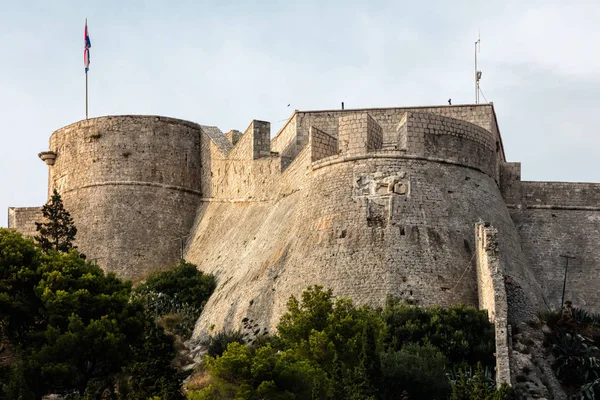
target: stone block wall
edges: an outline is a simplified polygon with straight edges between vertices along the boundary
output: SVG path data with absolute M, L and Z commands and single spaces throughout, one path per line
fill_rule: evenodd
M 19 207 L 21 208 L 12 207 L 8 209 L 8 228 L 16 230 L 25 236 L 32 237 L 37 234 L 35 222 L 41 222 L 42 218 L 42 207 Z
M 408 130 L 407 121 L 408 117 L 407 113 L 404 113 L 398 124 L 396 131 L 397 131 L 398 143 L 398 149 L 403 150 L 407 150 L 408 144 Z M 395 145 L 390 148 L 395 149 Z
M 115 116 L 88 119 L 57 130 L 50 138 L 50 150 L 58 153 L 54 165 L 49 167 L 49 192 L 56 188 L 62 196 L 65 207 L 71 214 L 78 229 L 76 244 L 90 259 L 95 259 L 104 270 L 117 272 L 122 278 L 140 279 L 150 272 L 176 263 L 179 258 L 178 240 L 189 233 L 201 196 L 202 165 L 201 154 L 201 136 L 214 134 L 214 128 L 201 126 L 187 121 L 155 116 Z M 216 146 L 232 146 L 223 134 L 215 137 Z
M 326 157 L 337 155 L 338 151 L 338 139 L 316 128 L 312 127 L 310 129 L 310 141 L 311 157 L 311 161 L 317 161 Z
M 339 131 L 338 135 L 339 147 L 339 151 L 341 155 L 349 156 L 362 154 L 380 149 L 382 145 L 382 129 L 372 117 L 367 113 L 358 113 L 339 117 Z
M 529 207 L 551 208 L 558 209 L 574 209 L 579 208 L 584 209 L 589 208 L 594 209 L 600 207 L 600 184 L 596 183 L 551 182 L 537 182 L 523 181 L 521 184 L 521 203 Z
M 408 154 L 412 154 L 449 160 L 480 169 L 491 177 L 496 177 L 495 143 L 491 133 L 482 128 L 471 123 L 433 114 L 408 112 L 406 124 L 406 139 L 399 137 L 399 147 L 404 146 Z
M 230 131 L 225 134 L 225 135 L 234 146 L 235 146 L 241 137 L 243 133 L 237 130 L 230 130 Z
M 571 301 L 574 306 L 585 308 L 595 312 L 600 312 L 600 293 L 597 288 L 600 277 L 600 231 L 600 184 L 588 183 L 553 182 L 538 182 L 520 181 L 520 169 L 518 163 L 503 165 L 502 174 L 502 192 L 510 210 L 511 216 L 520 235 L 522 248 L 532 266 L 532 270 L 543 291 L 545 298 L 544 308 L 560 309 L 564 281 L 566 272 L 565 300 Z M 568 270 L 565 271 L 566 260 L 562 255 L 576 256 L 570 260 Z
M 251 160 L 263 157 L 268 157 L 271 155 L 270 144 L 270 123 L 268 122 L 253 120 L 242 136 L 240 137 L 231 151 L 230 158 L 238 160 Z
M 312 163 L 312 146 L 305 146 L 276 180 L 280 183 L 268 201 L 233 201 L 211 199 L 204 204 L 185 257 L 207 272 L 215 273 L 219 280 L 218 296 L 211 298 L 199 323 L 198 332 L 214 324 L 216 329 L 236 328 L 243 317 L 255 318 L 270 329 L 276 324 L 290 295 L 299 295 L 302 289 L 311 284 L 321 284 L 332 288 L 337 295 L 349 296 L 359 303 L 380 304 L 389 293 L 423 304 L 478 304 L 476 271 L 470 267 L 474 259 L 473 226 L 480 218 L 494 222 L 501 233 L 500 246 L 507 268 L 521 285 L 522 293 L 535 304 L 539 294 L 527 275 L 527 262 L 520 249 L 518 237 L 495 181 L 478 170 L 456 164 L 407 157 L 400 151 L 367 153 L 365 143 L 362 158 L 328 157 Z
M 282 163 L 282 170 L 285 170 L 287 167 L 302 149 L 298 147 L 297 140 L 298 139 L 297 132 L 297 123 L 296 118 L 297 116 L 296 111 L 271 141 L 271 150 L 278 153 L 281 157 Z
M 560 309 L 564 280 L 566 276 L 565 300 L 570 301 L 577 307 L 581 307 L 593 312 L 600 312 L 600 292 L 597 287 L 600 280 L 600 213 L 600 207 L 584 209 L 543 208 L 543 204 L 533 208 L 529 207 L 511 208 L 511 216 L 520 235 L 522 248 L 530 261 L 535 275 L 545 294 L 546 302 L 545 308 Z M 561 255 L 569 255 L 577 258 L 569 260 L 568 270 L 566 267 L 566 259 Z
M 510 352 L 508 334 L 510 327 L 508 323 L 508 311 L 507 294 L 504 281 L 504 276 L 499 253 L 499 247 L 497 237 L 498 233 L 497 229 L 478 223 L 475 228 L 477 285 L 478 289 L 479 309 L 487 310 L 490 322 L 494 323 L 495 332 L 496 358 L 496 381 L 498 386 L 505 382 L 511 385 L 510 366 Z
M 437 106 L 399 108 L 350 109 L 344 110 L 300 111 L 295 114 L 297 137 L 308 139 L 309 129 L 313 126 L 335 136 L 339 130 L 339 117 L 350 114 L 359 113 L 368 113 L 382 128 L 384 148 L 397 149 L 400 143 L 398 129 L 399 123 L 405 113 L 410 112 L 425 113 L 449 117 L 476 125 L 491 133 L 494 142 L 494 150 L 496 154 L 493 159 L 504 160 L 504 152 L 492 104 L 481 104 L 477 105 Z
M 506 163 L 500 163 L 500 188 L 504 198 L 508 204 L 520 204 L 522 195 L 521 192 L 521 163 L 517 162 L 510 162 Z

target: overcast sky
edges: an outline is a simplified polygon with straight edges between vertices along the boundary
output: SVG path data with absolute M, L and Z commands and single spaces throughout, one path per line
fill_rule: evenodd
M 46 202 L 47 168 L 37 157 L 38 151 L 48 150 L 48 137 L 54 130 L 85 117 L 85 78 L 83 64 L 83 24 L 87 16 L 92 45 L 89 77 L 90 117 L 119 114 L 155 114 L 181 118 L 227 130 L 244 130 L 253 118 L 271 121 L 274 134 L 294 109 L 307 110 L 338 108 L 343 100 L 347 108 L 407 106 L 446 104 L 449 97 L 454 104 L 474 103 L 473 64 L 474 43 L 480 28 L 482 44 L 479 59 L 484 97 L 494 103 L 508 160 L 522 162 L 523 180 L 600 181 L 598 114 L 600 110 L 600 1 L 495 1 L 399 1 L 210 1 L 16 1 L 0 0 L 0 226 L 6 226 L 8 206 L 39 206 Z

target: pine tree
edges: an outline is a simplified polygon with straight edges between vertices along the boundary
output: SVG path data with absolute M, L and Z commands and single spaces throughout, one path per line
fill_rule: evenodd
M 70 252 L 68 251 L 77 247 L 72 245 L 77 231 L 69 212 L 64 209 L 62 199 L 59 193 L 55 189 L 49 201 L 43 206 L 42 211 L 43 216 L 46 222 L 36 222 L 36 230 L 40 234 L 35 236 L 35 239 L 43 251 L 47 252 L 52 249 L 61 252 Z

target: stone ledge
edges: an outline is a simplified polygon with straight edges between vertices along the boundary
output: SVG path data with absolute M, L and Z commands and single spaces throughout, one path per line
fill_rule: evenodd
M 592 206 L 572 206 L 552 205 L 530 204 L 506 204 L 506 207 L 510 209 L 524 209 L 522 210 L 531 209 L 558 210 L 586 211 L 600 211 L 600 207 Z
M 383 152 L 371 153 L 349 156 L 332 156 L 312 163 L 312 171 L 322 168 L 340 163 L 362 160 L 371 158 L 390 159 L 400 159 L 417 160 L 435 162 L 439 163 L 459 166 L 471 169 L 482 173 L 492 178 L 494 178 L 478 167 L 458 162 L 453 160 L 431 157 L 421 156 L 406 154 L 402 151 L 385 151 Z
M 149 186 L 156 187 L 173 190 L 181 191 L 193 194 L 200 195 L 203 193 L 196 190 L 173 185 L 169 185 L 152 182 L 134 181 L 107 181 L 105 182 L 98 182 L 84 185 L 76 187 L 63 191 L 62 193 L 68 193 L 74 191 L 95 187 L 106 186 Z

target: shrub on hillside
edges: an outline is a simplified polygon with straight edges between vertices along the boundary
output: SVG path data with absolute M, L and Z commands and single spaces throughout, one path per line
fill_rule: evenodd
M 216 287 L 216 281 L 214 276 L 199 271 L 195 265 L 183 261 L 173 268 L 152 274 L 145 283 L 136 288 L 136 292 L 140 294 L 157 293 L 161 293 L 175 300 L 181 304 L 187 304 L 201 310 L 208 299 Z
M 394 350 L 399 350 L 407 343 L 430 344 L 438 348 L 448 359 L 451 365 L 469 364 L 474 366 L 478 361 L 487 366 L 493 366 L 495 362 L 493 354 L 495 349 L 494 331 L 493 324 L 490 323 L 486 312 L 477 310 L 473 307 L 459 305 L 445 308 L 440 306 L 424 307 L 413 306 L 401 303 L 399 299 L 389 297 L 381 313 L 383 320 L 387 326 L 388 334 L 385 339 L 385 345 Z
M 244 344 L 245 342 L 244 337 L 242 332 L 238 330 L 225 330 L 227 331 L 222 331 L 213 336 L 211 336 L 209 340 L 209 344 L 207 354 L 211 357 L 215 357 L 220 356 L 226 351 L 229 344 L 234 342 Z
M 436 348 L 430 345 L 407 344 L 399 351 L 381 353 L 381 360 L 383 375 L 383 384 L 384 398 L 393 398 L 397 394 L 406 391 L 409 398 L 446 399 L 451 391 L 450 383 L 446 377 L 446 367 L 448 362 L 445 356 Z
M 332 291 L 315 286 L 304 291 L 300 300 L 292 296 L 288 303 L 288 312 L 282 317 L 275 334 L 268 340 L 248 346 L 236 341 L 228 344 L 221 356 L 208 356 L 206 364 L 210 377 L 197 386 L 192 399 L 234 398 L 255 399 L 344 399 L 349 400 L 414 398 L 445 399 L 450 395 L 451 387 L 445 372 L 453 364 L 447 357 L 452 356 L 459 364 L 468 365 L 471 360 L 493 360 L 493 326 L 487 321 L 487 315 L 472 308 L 459 306 L 446 309 L 409 307 L 391 299 L 385 309 L 375 309 L 365 306 L 357 307 L 347 298 L 334 299 Z M 485 397 L 496 400 L 505 399 L 501 392 L 496 393 L 493 381 L 486 381 L 486 395 L 501 397 Z M 468 396 L 478 392 L 477 380 L 469 380 L 461 386 Z M 223 336 L 222 343 L 228 343 L 228 335 Z M 437 342 L 444 350 L 434 347 Z M 477 397 L 459 397 L 472 400 Z

